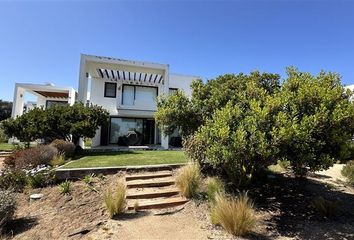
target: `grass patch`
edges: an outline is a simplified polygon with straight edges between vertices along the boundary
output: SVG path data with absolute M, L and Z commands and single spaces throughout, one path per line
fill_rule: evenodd
M 71 162 L 64 166 L 64 168 L 75 168 L 98 167 L 106 167 L 125 166 L 148 165 L 161 164 L 165 164 L 186 163 L 187 159 L 184 155 L 183 151 L 122 151 L 120 152 L 111 152 L 97 153 L 93 153 L 88 156 L 85 156 L 77 160 Z
M 12 151 L 13 149 L 13 145 L 8 143 L 0 143 L 0 151 Z

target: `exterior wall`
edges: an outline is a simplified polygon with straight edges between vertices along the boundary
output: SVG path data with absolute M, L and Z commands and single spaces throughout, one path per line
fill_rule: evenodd
M 91 80 L 90 101 L 93 104 L 101 106 L 107 110 L 108 110 L 110 115 L 116 115 L 118 114 L 117 107 L 118 99 L 120 99 L 120 95 L 118 92 L 116 98 L 112 98 L 104 97 L 104 83 L 105 83 L 104 79 L 100 79 L 92 78 Z M 106 82 L 110 82 L 112 81 L 108 81 Z
M 169 88 L 177 88 L 182 90 L 189 96 L 193 95 L 192 94 L 192 91 L 190 87 L 191 84 L 193 80 L 198 79 L 198 77 L 194 76 L 183 75 L 177 74 L 172 74 L 171 73 L 170 78 Z

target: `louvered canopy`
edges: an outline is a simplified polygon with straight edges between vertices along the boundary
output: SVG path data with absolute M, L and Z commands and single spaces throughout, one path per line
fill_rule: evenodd
M 97 71 L 100 77 L 104 79 L 108 79 L 117 81 L 119 80 L 126 83 L 142 84 L 147 85 L 157 85 L 164 84 L 164 78 L 162 74 L 150 73 L 136 72 L 128 71 L 114 70 L 98 68 Z

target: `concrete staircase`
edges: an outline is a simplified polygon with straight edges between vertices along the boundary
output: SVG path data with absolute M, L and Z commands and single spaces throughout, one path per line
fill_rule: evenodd
M 150 173 L 138 173 L 126 175 L 127 195 L 126 197 L 128 206 L 128 210 L 132 210 L 136 207 L 138 210 L 149 209 L 157 209 L 173 207 L 181 205 L 187 202 L 189 200 L 179 195 L 180 194 L 179 190 L 175 187 L 175 181 L 170 170 L 166 170 L 162 171 L 158 171 Z

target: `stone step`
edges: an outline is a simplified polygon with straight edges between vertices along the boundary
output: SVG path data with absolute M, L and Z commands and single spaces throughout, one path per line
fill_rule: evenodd
M 126 182 L 127 186 L 127 188 L 135 188 L 154 187 L 159 187 L 173 185 L 175 182 L 173 178 L 154 178 L 154 179 L 136 180 L 128 181 Z
M 179 194 L 179 190 L 176 188 L 167 188 L 163 189 L 157 189 L 159 190 L 148 189 L 140 191 L 128 192 L 126 198 L 129 199 L 144 199 L 151 198 L 168 197 L 172 196 L 177 195 Z
M 172 172 L 170 171 L 159 171 L 161 172 L 149 173 L 142 173 L 126 175 L 126 181 L 129 181 L 139 179 L 148 179 L 155 178 L 168 177 L 172 176 Z
M 151 209 L 156 209 L 163 208 L 172 207 L 184 204 L 185 203 L 189 200 L 183 197 L 179 196 L 177 197 L 173 197 L 161 199 L 143 200 L 135 201 L 137 202 L 131 201 L 128 205 L 128 210 L 133 210 L 134 208 L 135 203 L 138 202 L 138 210 Z

